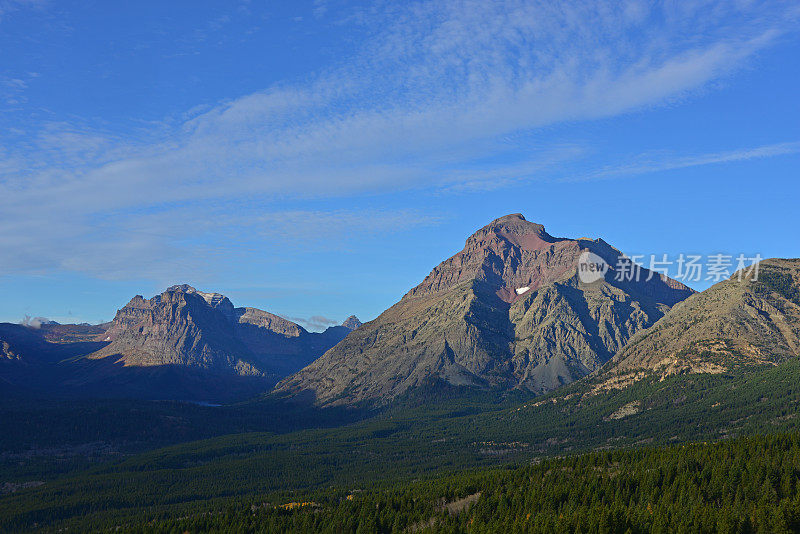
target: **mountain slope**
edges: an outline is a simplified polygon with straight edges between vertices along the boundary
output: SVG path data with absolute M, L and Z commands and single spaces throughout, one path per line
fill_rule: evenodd
M 315 362 L 279 384 L 276 393 L 312 398 L 319 404 L 382 404 L 434 378 L 456 385 L 511 389 L 517 387 L 540 393 L 575 380 L 599 368 L 635 333 L 655 323 L 671 306 L 690 295 L 692 290 L 670 279 L 655 276 L 648 280 L 616 282 L 612 266 L 602 279 L 590 284 L 581 282 L 577 269 L 583 253 L 589 251 L 613 266 L 630 261 L 602 240 L 553 238 L 540 225 L 528 222 L 516 213 L 496 220 L 469 237 L 463 250 L 439 265 L 417 286 L 375 320 L 364 325 Z M 649 272 L 643 269 L 643 278 L 649 278 Z
M 758 272 L 745 273 L 740 281 L 738 274 L 700 293 L 695 294 L 673 308 L 651 328 L 635 336 L 604 370 L 604 376 L 618 376 L 645 371 L 652 371 L 664 375 L 686 372 L 720 372 L 732 366 L 744 364 L 775 363 L 800 355 L 800 259 L 770 259 L 760 262 Z

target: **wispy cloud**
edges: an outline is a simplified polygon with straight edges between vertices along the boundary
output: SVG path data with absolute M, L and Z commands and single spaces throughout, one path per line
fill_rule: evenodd
M 49 0 L 0 0 L 0 22 L 2 22 L 4 16 L 18 10 L 26 8 L 34 8 L 39 9 L 44 7 L 49 4 Z
M 335 326 L 341 323 L 323 316 L 316 315 L 308 318 L 296 317 L 285 317 L 285 319 L 292 321 L 301 325 L 311 331 L 321 331 L 331 326 Z
M 43 324 L 47 324 L 52 323 L 50 319 L 43 317 L 32 317 L 26 314 L 20 322 L 21 325 L 31 328 L 35 329 L 39 329 Z
M 475 161 L 502 148 L 502 136 L 564 122 L 597 119 L 678 100 L 731 73 L 794 27 L 799 12 L 786 4 L 734 2 L 604 3 L 439 1 L 379 5 L 340 17 L 340 23 L 367 28 L 362 51 L 297 83 L 284 83 L 216 105 L 146 139 L 133 139 L 63 122 L 15 137 L 0 159 L 0 245 L 4 250 L 0 265 L 5 271 L 68 269 L 108 276 L 142 275 L 175 268 L 165 258 L 201 269 L 212 247 L 233 247 L 243 236 L 214 244 L 214 235 L 238 235 L 245 224 L 235 216 L 208 217 L 221 205 L 256 203 L 265 227 L 304 234 L 351 226 L 353 218 L 372 216 L 369 212 L 331 211 L 306 219 L 309 214 L 277 208 L 278 200 L 338 197 L 422 187 L 454 191 L 480 190 L 510 183 L 564 158 L 578 157 L 579 149 L 558 147 L 533 151 L 502 171 L 474 166 Z M 382 213 L 387 226 L 397 227 L 404 213 Z M 331 7 L 317 13 L 333 17 Z
M 11 107 L 17 107 L 26 102 L 25 92 L 29 85 L 29 82 L 22 78 L 6 77 L 0 76 L 0 102 Z M 31 78 L 35 76 L 29 75 L 25 78 Z M 2 12 L 0 7 L 0 17 L 2 17 Z
M 626 177 L 692 167 L 743 161 L 795 154 L 800 154 L 800 142 L 787 142 L 758 147 L 690 156 L 677 156 L 673 154 L 647 154 L 636 156 L 634 161 L 620 165 L 608 166 L 583 176 L 563 179 L 562 181 L 586 181 Z
M 543 150 L 529 151 L 527 161 L 501 164 L 495 163 L 488 165 L 474 165 L 470 168 L 445 170 L 441 174 L 441 186 L 438 191 L 439 194 L 470 193 L 495 190 L 511 186 L 520 182 L 552 175 L 561 164 L 584 157 L 587 151 L 584 147 L 577 145 L 561 145 L 549 147 Z
M 368 235 L 389 234 L 423 226 L 435 225 L 442 219 L 438 216 L 428 215 L 412 209 L 400 209 L 396 210 L 360 210 L 308 211 L 304 210 L 282 211 L 258 215 L 241 222 L 260 229 L 258 234 L 266 239 L 281 242 L 289 241 L 307 246 L 311 245 L 318 247 L 328 241 L 340 242 L 344 240 L 355 238 L 362 239 Z

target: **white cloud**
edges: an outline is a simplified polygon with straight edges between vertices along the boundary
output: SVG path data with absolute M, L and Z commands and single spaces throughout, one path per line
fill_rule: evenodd
M 586 2 L 580 3 L 459 1 L 378 5 L 352 15 L 341 24 L 361 24 L 370 36 L 361 53 L 295 84 L 284 83 L 193 114 L 171 131 L 158 130 L 158 141 L 122 138 L 72 124 L 54 124 L 17 143 L 18 154 L 0 153 L 0 244 L 6 252 L 0 260 L 3 270 L 66 269 L 116 276 L 182 268 L 168 263 L 172 260 L 201 269 L 212 245 L 187 239 L 187 232 L 235 236 L 224 246 L 234 246 L 242 221 L 234 217 L 207 218 L 216 206 L 255 201 L 274 227 L 283 224 L 295 233 L 346 226 L 354 211 L 317 213 L 316 223 L 297 222 L 298 212 L 277 213 L 275 199 L 327 198 L 429 186 L 446 190 L 480 190 L 512 182 L 565 158 L 579 157 L 580 148 L 545 147 L 501 170 L 475 170 L 474 160 L 497 151 L 500 137 L 563 122 L 608 117 L 681 99 L 734 71 L 796 24 L 798 12 L 785 4 L 688 1 L 662 4 Z M 404 215 L 383 213 L 387 221 Z
M 5 15 L 21 9 L 28 8 L 41 9 L 49 4 L 49 0 L 0 0 L 0 21 L 1 23 Z
M 43 317 L 32 317 L 26 314 L 20 322 L 21 325 L 31 328 L 35 329 L 39 329 L 43 324 L 47 324 L 52 323 L 50 319 Z
M 298 317 L 283 317 L 288 320 L 300 324 L 308 330 L 317 332 L 325 330 L 326 328 L 340 324 L 339 322 L 320 315 L 316 315 L 308 318 Z
M 28 87 L 27 83 L 23 80 L 15 78 L 4 79 L 3 84 L 7 87 L 13 89 L 24 89 Z
M 622 165 L 608 166 L 586 175 L 572 179 L 567 179 L 563 181 L 584 181 L 624 177 L 706 165 L 745 161 L 787 155 L 800 154 L 800 142 L 787 142 L 758 147 L 690 156 L 677 156 L 670 154 L 646 154 L 635 157 L 633 162 Z
M 145 210 L 138 212 L 95 215 L 85 222 L 76 217 L 59 223 L 21 218 L 3 224 L 1 231 L 3 245 L 16 253 L 0 255 L 0 272 L 6 273 L 22 270 L 31 275 L 57 270 L 82 272 L 102 278 L 114 279 L 144 277 L 170 284 L 175 280 L 206 280 L 257 250 L 279 247 L 283 254 L 336 249 L 349 246 L 353 240 L 363 240 L 439 223 L 439 219 L 413 210 L 299 210 L 264 212 L 261 204 L 238 201 L 216 205 L 190 206 Z

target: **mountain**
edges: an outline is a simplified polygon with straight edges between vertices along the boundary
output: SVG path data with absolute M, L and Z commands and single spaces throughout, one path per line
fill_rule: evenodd
M 363 324 L 355 315 L 351 315 L 340 325 L 350 330 L 354 330 L 358 328 Z
M 0 348 L 6 360 L 16 359 L 17 365 L 4 365 L 0 370 L 0 379 L 17 387 L 85 396 L 107 396 L 141 398 L 169 398 L 203 400 L 225 400 L 247 397 L 267 390 L 279 379 L 303 367 L 343 339 L 352 330 L 345 326 L 332 327 L 321 333 L 310 333 L 297 324 L 265 311 L 248 307 L 236 308 L 224 294 L 200 292 L 188 285 L 177 285 L 150 299 L 138 295 L 116 313 L 114 320 L 104 325 L 43 325 L 37 329 L 18 325 L 4 325 L 0 330 Z
M 199 368 L 212 372 L 232 373 L 245 376 L 259 376 L 265 373 L 255 365 L 251 353 L 242 341 L 234 335 L 234 308 L 228 299 L 220 295 L 200 293 L 188 286 L 173 286 L 160 295 L 148 300 L 138 295 L 117 313 L 106 334 L 106 340 L 111 342 L 105 347 L 87 357 L 91 359 L 112 358 L 126 367 L 143 367 L 173 365 Z
M 29 362 L 37 360 L 41 355 L 43 347 L 45 343 L 41 336 L 37 335 L 33 329 L 21 325 L 17 325 L 6 323 L 0 323 L 0 362 L 8 363 L 11 362 Z
M 601 239 L 568 239 L 551 237 L 541 225 L 529 222 L 519 213 L 496 219 L 469 237 L 463 250 L 441 263 L 417 286 L 375 320 L 365 324 L 310 365 L 277 385 L 276 394 L 310 398 L 320 405 L 357 404 L 382 405 L 412 389 L 440 380 L 455 386 L 510 389 L 519 388 L 537 393 L 548 391 L 582 377 L 600 368 L 636 333 L 652 325 L 673 306 L 694 292 L 680 283 L 642 269 L 640 278 L 616 280 L 616 273 L 632 266 L 631 261 Z M 605 262 L 607 268 L 596 281 L 584 282 L 578 268 L 587 265 L 586 257 L 597 263 Z
M 332 327 L 321 333 L 311 333 L 295 323 L 265 311 L 249 307 L 235 307 L 227 297 L 218 293 L 205 293 L 187 285 L 177 285 L 169 288 L 162 294 L 147 300 L 138 295 L 117 313 L 105 335 L 109 345 L 87 357 L 93 359 L 112 357 L 126 366 L 140 366 L 177 365 L 201 368 L 211 371 L 232 373 L 243 376 L 283 376 L 306 365 L 345 337 L 352 330 L 347 327 Z
M 706 372 L 719 373 L 736 366 L 770 363 L 775 364 L 800 355 L 800 259 L 771 259 L 760 262 L 757 269 L 738 273 L 702 292 L 691 296 L 674 307 L 651 328 L 634 336 L 625 348 L 618 353 L 601 374 L 609 380 L 622 384 L 647 372 L 654 372 L 662 376 L 692 372 Z
M 88 325 L 63 325 L 51 322 L 35 328 L 19 324 L 0 323 L 0 362 L 15 362 L 27 367 L 39 367 L 58 363 L 62 360 L 89 353 L 101 348 L 105 343 L 97 341 L 97 337 L 105 332 L 103 325 L 98 326 Z

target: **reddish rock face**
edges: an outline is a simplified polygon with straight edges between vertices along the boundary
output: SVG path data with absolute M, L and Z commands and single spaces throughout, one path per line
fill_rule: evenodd
M 486 283 L 499 298 L 510 305 L 523 297 L 529 291 L 534 291 L 569 276 L 575 269 L 582 252 L 588 250 L 602 257 L 611 265 L 616 265 L 621 253 L 601 240 L 556 238 L 548 234 L 542 225 L 529 222 L 520 214 L 513 214 L 498 219 L 483 227 L 467 239 L 464 249 L 438 266 L 417 286 L 407 293 L 404 298 L 422 296 L 448 290 L 467 280 L 476 280 Z M 654 285 L 663 285 L 665 289 L 686 292 L 682 299 L 692 293 L 687 287 L 672 279 L 654 281 Z M 665 295 L 671 305 L 678 301 Z M 516 291 L 522 288 L 529 288 L 524 291 Z
M 406 297 L 424 296 L 441 291 L 446 291 L 467 280 L 482 280 L 495 286 L 496 294 L 506 302 L 513 302 L 518 295 L 515 290 L 522 287 L 536 288 L 563 275 L 566 259 L 562 257 L 565 251 L 571 259 L 576 249 L 576 242 L 554 238 L 547 233 L 542 225 L 527 222 L 521 214 L 512 214 L 496 220 L 476 232 L 467 239 L 464 249 L 438 266 L 416 287 L 409 291 Z

